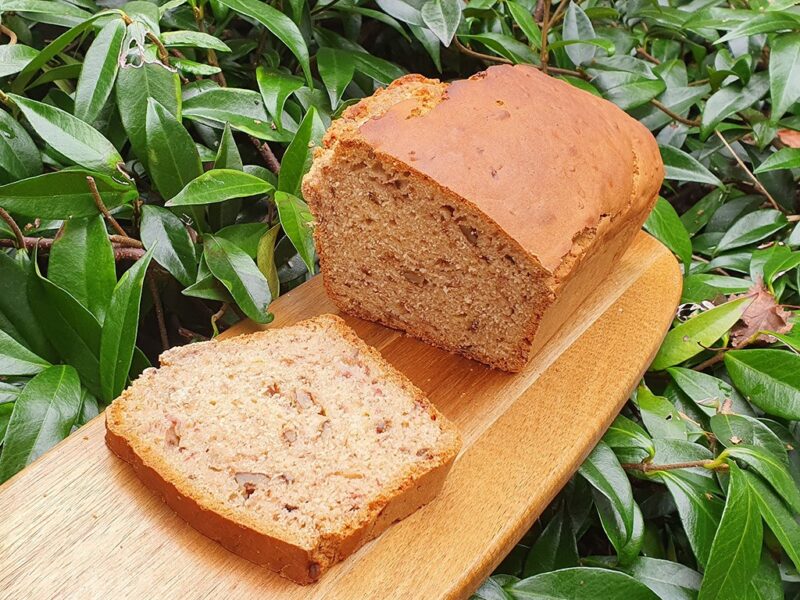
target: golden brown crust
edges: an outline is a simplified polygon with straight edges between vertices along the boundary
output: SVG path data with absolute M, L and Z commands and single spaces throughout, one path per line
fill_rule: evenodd
M 371 510 L 364 519 L 347 530 L 330 535 L 313 548 L 303 548 L 276 537 L 260 529 L 257 521 L 247 522 L 230 514 L 228 510 L 205 494 L 192 488 L 190 483 L 158 456 L 125 434 L 123 404 L 117 400 L 106 410 L 106 443 L 116 455 L 130 464 L 142 482 L 161 497 L 180 517 L 199 531 L 231 551 L 257 564 L 264 565 L 283 576 L 302 584 L 313 583 L 331 566 L 354 552 L 362 545 L 380 534 L 392 523 L 407 516 L 435 497 L 456 457 L 461 445 L 460 435 L 454 425 L 442 416 L 418 388 L 382 358 L 379 352 L 362 341 L 342 319 L 334 315 L 321 315 L 298 324 L 310 328 L 320 327 L 333 329 L 373 360 L 384 378 L 402 387 L 439 423 L 444 435 L 444 445 L 435 456 L 437 463 L 418 466 L 404 479 L 391 486 L 370 505 Z M 165 362 L 177 360 L 180 354 L 192 351 L 190 346 L 173 349 L 164 355 Z M 237 337 L 213 343 L 222 345 L 237 344 Z M 270 335 L 269 330 L 249 335 Z

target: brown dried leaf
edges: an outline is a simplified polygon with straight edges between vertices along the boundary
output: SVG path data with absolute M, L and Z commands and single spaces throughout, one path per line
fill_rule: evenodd
M 782 143 L 789 147 L 794 148 L 800 148 L 800 131 L 798 131 L 787 129 L 780 129 L 777 133 L 778 137 Z
M 777 338 L 760 332 L 766 330 L 782 333 L 786 333 L 792 329 L 792 324 L 788 322 L 791 314 L 778 304 L 775 298 L 765 287 L 763 281 L 759 281 L 744 294 L 733 296 L 732 299 L 747 298 L 753 298 L 753 300 L 744 311 L 740 320 L 731 330 L 731 340 L 733 347 L 739 348 L 755 341 L 763 341 L 769 343 L 775 342 Z

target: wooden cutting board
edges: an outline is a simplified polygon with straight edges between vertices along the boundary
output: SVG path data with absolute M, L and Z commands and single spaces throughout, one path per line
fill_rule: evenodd
M 681 277 L 676 261 L 662 245 L 641 233 L 619 264 L 521 374 L 508 375 L 434 348 L 380 326 L 348 317 L 359 334 L 416 383 L 461 430 L 465 444 L 438 498 L 331 570 L 313 586 L 301 587 L 231 554 L 184 523 L 134 477 L 132 470 L 105 447 L 103 418 L 99 416 L 0 488 L 0 598 L 5 599 L 196 599 L 403 599 L 467 598 L 495 568 L 571 476 L 616 415 L 654 355 L 672 319 L 680 295 Z M 336 312 L 317 277 L 273 303 L 275 327 L 323 312 Z M 257 328 L 251 323 L 236 327 L 236 334 Z

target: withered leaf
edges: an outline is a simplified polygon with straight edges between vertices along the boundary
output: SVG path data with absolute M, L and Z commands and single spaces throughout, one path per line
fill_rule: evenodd
M 793 148 L 800 148 L 800 131 L 798 131 L 787 129 L 779 129 L 777 134 L 781 142 L 787 146 Z
M 740 348 L 754 341 L 775 342 L 776 337 L 759 332 L 766 331 L 773 331 L 779 333 L 786 333 L 792 329 L 792 324 L 788 322 L 792 314 L 778 304 L 775 298 L 765 287 L 762 280 L 758 280 L 746 293 L 734 296 L 730 299 L 753 298 L 753 300 L 744 311 L 740 320 L 731 330 L 731 340 L 733 347 Z

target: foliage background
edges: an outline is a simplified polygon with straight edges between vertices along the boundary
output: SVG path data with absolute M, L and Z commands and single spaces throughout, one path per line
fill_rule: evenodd
M 645 227 L 671 248 L 685 267 L 683 303 L 662 348 L 638 390 L 591 456 L 534 527 L 477 593 L 476 598 L 800 598 L 800 459 L 797 452 L 800 399 L 800 335 L 791 331 L 800 302 L 800 230 L 797 213 L 800 152 L 800 14 L 794 0 L 470 0 L 174 0 L 167 2 L 100 0 L 0 0 L 0 438 L 0 481 L 4 481 L 97 413 L 165 347 L 204 338 L 244 316 L 267 323 L 270 300 L 307 279 L 316 268 L 308 211 L 298 189 L 313 145 L 342 108 L 407 71 L 450 78 L 467 76 L 493 63 L 529 63 L 620 106 L 652 130 L 660 144 L 668 175 L 661 198 Z

